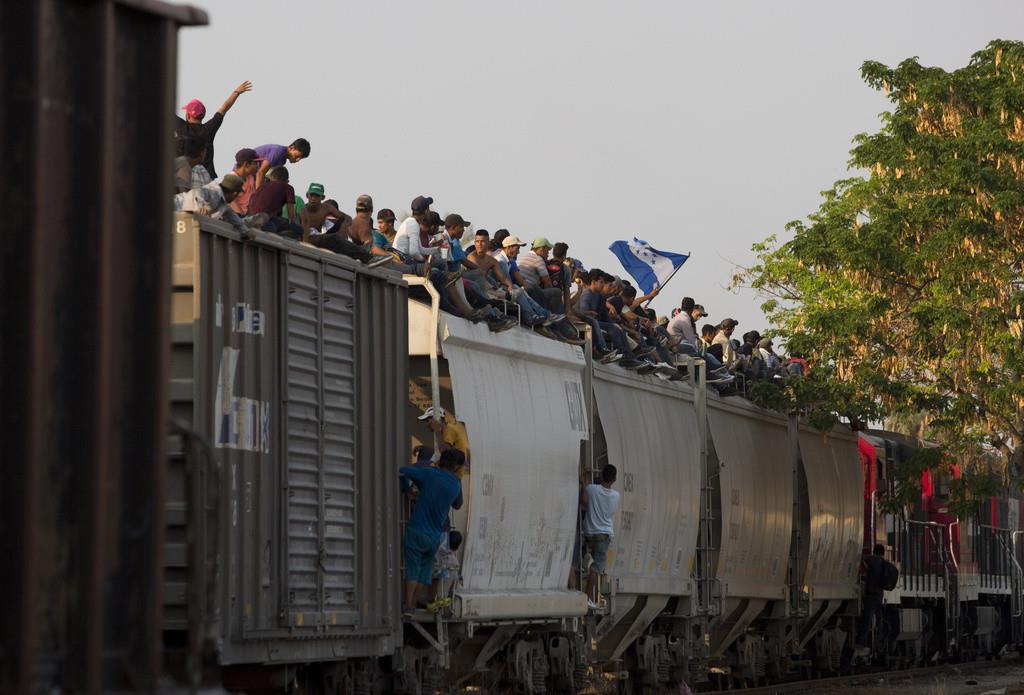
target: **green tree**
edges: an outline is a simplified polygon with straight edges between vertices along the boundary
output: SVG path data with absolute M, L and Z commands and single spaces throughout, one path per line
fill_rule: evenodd
M 810 378 L 787 387 L 785 398 L 791 406 L 807 408 L 823 422 L 834 412 L 859 420 L 928 413 L 921 429 L 941 435 L 952 456 L 969 461 L 991 446 L 1018 471 L 1024 455 L 1024 347 L 1022 329 L 1024 238 L 1024 43 L 999 40 L 973 55 L 968 65 L 953 71 L 923 66 L 913 57 L 892 68 L 870 60 L 861 67 L 866 84 L 885 93 L 894 106 L 881 116 L 880 131 L 855 137 L 849 165 L 859 175 L 840 181 L 823 194 L 822 206 L 807 219 L 786 225 L 793 238 L 783 243 L 773 236 L 754 247 L 758 262 L 738 275 L 735 282 L 756 288 L 765 300 L 762 308 L 792 353 L 801 353 L 813 363 Z

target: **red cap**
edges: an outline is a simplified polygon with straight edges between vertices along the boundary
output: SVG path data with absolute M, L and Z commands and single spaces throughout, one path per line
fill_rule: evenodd
M 197 99 L 193 99 L 182 107 L 186 114 L 192 118 L 201 119 L 205 116 L 206 110 L 204 104 Z

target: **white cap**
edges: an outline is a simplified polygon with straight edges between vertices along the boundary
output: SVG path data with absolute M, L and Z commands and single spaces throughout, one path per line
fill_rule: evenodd
M 416 419 L 421 420 L 426 420 L 432 418 L 434 414 L 433 406 L 426 408 L 426 410 Z M 440 416 L 441 418 L 445 417 L 446 413 L 443 408 L 439 408 Z

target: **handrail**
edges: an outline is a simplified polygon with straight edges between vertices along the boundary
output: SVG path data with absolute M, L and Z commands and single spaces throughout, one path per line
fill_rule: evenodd
M 441 411 L 438 356 L 438 347 L 440 312 L 440 295 L 428 278 L 412 275 L 406 275 L 402 277 L 409 286 L 422 286 L 431 298 L 431 330 L 429 352 L 431 379 L 432 418 L 435 424 L 433 429 L 434 449 L 433 459 L 436 463 L 440 456 L 441 420 Z

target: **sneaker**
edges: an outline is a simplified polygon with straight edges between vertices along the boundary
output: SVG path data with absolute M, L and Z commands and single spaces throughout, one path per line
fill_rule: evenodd
M 596 610 L 600 607 L 588 597 L 587 601 L 587 605 L 589 610 Z
M 619 361 L 619 365 L 627 369 L 637 369 L 642 363 L 638 360 L 629 357 L 625 357 Z
M 554 333 L 547 328 L 541 325 L 534 328 L 535 332 L 541 335 L 550 339 L 556 339 Z
M 636 349 L 634 353 L 637 358 L 645 357 L 655 352 L 656 348 L 653 346 L 641 346 Z
M 673 379 L 668 375 L 664 374 L 660 372 L 655 372 L 655 376 L 663 381 L 669 381 Z
M 488 322 L 490 330 L 496 333 L 508 330 L 518 325 L 518 323 L 515 319 L 507 318 L 502 319 L 497 319 Z
M 451 604 L 451 599 L 448 597 L 442 597 L 427 604 L 427 610 L 431 613 L 436 613 L 443 608 L 449 607 Z
M 373 259 L 364 265 L 368 268 L 376 268 L 382 266 L 391 262 L 394 260 L 392 256 L 388 255 L 378 255 Z
M 656 371 L 657 369 L 656 365 L 648 360 L 643 360 L 637 370 L 641 374 L 648 374 Z
M 610 364 L 622 359 L 622 355 L 613 349 L 612 351 L 600 357 L 599 361 L 603 364 Z
M 549 326 L 560 321 L 565 318 L 565 314 L 557 314 L 553 313 L 544 319 L 543 326 Z
M 576 346 L 584 346 L 586 343 L 586 340 L 579 338 L 563 337 L 558 339 L 568 344 Z
M 728 377 L 724 377 L 712 375 L 706 382 L 708 384 L 723 384 L 730 383 L 735 379 L 731 375 Z

